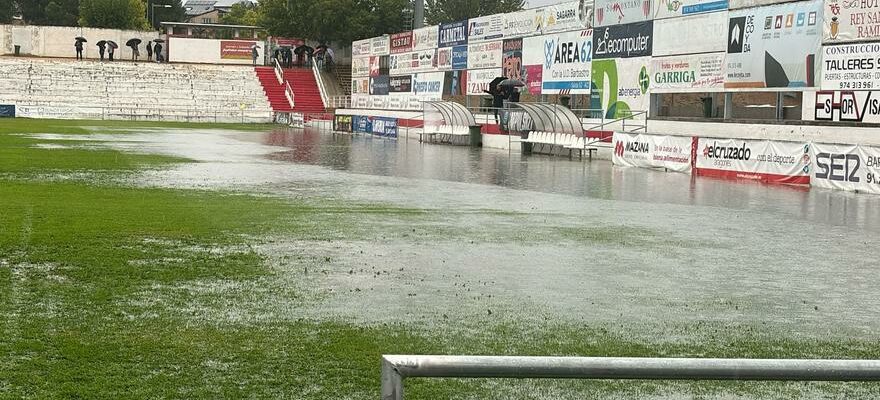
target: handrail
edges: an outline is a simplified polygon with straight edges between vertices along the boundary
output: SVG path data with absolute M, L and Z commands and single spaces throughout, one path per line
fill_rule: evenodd
M 295 100 L 294 102 L 295 95 L 289 82 L 284 82 L 285 88 L 285 95 L 288 101 L 291 108 L 295 107 Z
M 277 80 L 279 84 L 283 84 L 284 83 L 283 74 L 283 70 L 282 68 L 276 57 L 275 62 L 275 66 L 274 70 Z
M 536 378 L 559 379 L 632 379 L 670 380 L 737 380 L 774 381 L 880 381 L 880 360 L 766 359 L 678 358 L 600 357 L 539 357 L 399 355 L 383 355 L 381 367 L 381 400 L 403 400 L 404 393 L 403 380 L 410 377 L 445 378 Z
M 321 97 L 323 103 L 326 108 L 328 102 L 328 97 L 325 89 L 322 75 L 320 69 L 317 65 L 319 63 L 312 61 L 311 65 Z

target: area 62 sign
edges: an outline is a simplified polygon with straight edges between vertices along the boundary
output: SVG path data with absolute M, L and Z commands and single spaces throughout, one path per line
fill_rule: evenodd
M 880 123 L 880 91 L 818 91 L 816 94 L 814 116 L 815 120 L 824 121 L 832 121 Z

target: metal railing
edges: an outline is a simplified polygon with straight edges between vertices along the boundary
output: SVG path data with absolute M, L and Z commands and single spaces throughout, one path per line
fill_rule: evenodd
M 311 65 L 312 71 L 315 77 L 317 86 L 318 86 L 320 95 L 323 103 L 326 109 L 328 102 L 328 97 L 326 91 L 325 85 L 321 71 L 316 62 L 312 62 Z
M 278 60 L 274 58 L 274 63 L 275 65 L 274 70 L 277 80 L 279 84 L 283 84 L 284 83 L 283 74 L 283 70 Z
M 381 369 L 381 400 L 404 400 L 404 378 L 531 378 L 554 379 L 630 379 L 653 380 L 730 380 L 779 381 L 880 381 L 880 360 L 833 360 L 777 359 L 662 358 L 603 357 L 539 357 L 383 355 Z
M 338 96 L 332 96 L 328 98 L 327 107 L 330 108 L 351 108 L 351 95 L 340 95 Z
M 285 95 L 288 101 L 291 108 L 295 107 L 295 95 L 288 81 L 284 83 L 285 87 Z

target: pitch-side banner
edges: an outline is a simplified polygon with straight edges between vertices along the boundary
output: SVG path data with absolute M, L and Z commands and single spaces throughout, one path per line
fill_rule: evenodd
M 547 6 L 544 7 L 544 22 L 543 33 L 558 32 L 572 30 L 580 30 L 592 27 L 592 23 L 593 17 L 592 13 L 593 9 L 593 1 L 573 1 Z
M 522 61 L 523 65 L 522 72 L 522 78 L 526 86 L 526 90 L 531 94 L 536 95 L 540 95 L 542 86 L 544 62 L 544 36 L 532 36 L 523 38 L 523 50 Z
M 840 42 L 880 40 L 880 1 L 874 0 L 825 0 L 824 29 L 824 40 L 828 43 Z
M 652 19 L 652 11 L 651 0 L 595 0 L 594 27 L 600 27 L 637 22 L 647 21 Z
M 724 74 L 723 70 L 725 53 L 714 53 L 661 57 L 652 57 L 650 70 L 651 82 L 650 89 L 652 93 L 702 92 L 723 91 Z
M 880 43 L 854 43 L 852 44 L 844 44 L 823 46 L 822 71 L 821 88 L 827 90 L 865 90 L 880 89 Z
M 501 39 L 503 36 L 503 14 L 495 14 L 474 18 L 468 20 L 468 42 L 472 43 L 484 41 Z
M 865 193 L 880 194 L 880 148 L 867 146 L 847 145 L 839 145 L 811 143 L 813 164 L 812 169 L 811 185 L 822 188 L 852 191 L 857 191 Z
M 660 19 L 690 15 L 721 11 L 727 11 L 728 7 L 728 0 L 654 0 L 654 19 Z
M 880 123 L 880 91 L 818 91 L 812 96 L 808 93 L 804 93 L 802 110 L 803 120 L 866 123 Z
M 467 70 L 466 82 L 467 86 L 467 95 L 483 95 L 489 88 L 491 81 L 497 77 L 501 76 L 502 72 L 501 68 L 489 68 L 491 69 L 475 70 Z
M 438 26 L 434 25 L 435 26 L 430 26 L 413 30 L 412 34 L 413 44 L 413 51 L 433 49 L 437 47 L 438 43 Z
M 467 57 L 467 69 L 497 68 L 502 66 L 502 60 L 503 44 L 501 40 L 468 44 Z
M 503 18 L 503 38 L 511 38 L 538 35 L 543 31 L 544 10 L 540 8 L 538 9 L 531 9 L 519 11 L 511 13 L 502 14 Z
M 588 30 L 566 32 L 555 34 L 543 35 L 543 41 L 544 59 L 542 75 L 542 94 L 590 94 L 590 88 L 592 51 L 592 30 Z
M 694 174 L 721 178 L 755 180 L 769 183 L 810 184 L 810 147 L 808 143 L 759 140 L 725 139 L 704 138 L 700 137 L 696 149 L 696 161 Z
M 517 38 L 515 39 L 504 39 L 503 44 L 502 62 L 503 76 L 508 78 L 523 81 L 522 71 L 523 71 L 523 38 Z
M 357 40 L 352 43 L 352 57 L 361 56 L 369 56 L 371 53 L 371 39 L 365 39 L 361 40 Z
M 653 45 L 652 56 L 659 56 L 676 55 L 726 51 L 726 37 L 722 32 L 726 31 L 728 23 L 728 14 L 726 10 L 709 14 L 687 16 L 683 17 L 659 20 L 653 22 Z
M 692 164 L 691 157 L 694 138 L 690 137 L 661 135 L 636 134 L 619 132 L 613 132 L 613 153 L 612 160 L 613 164 L 622 166 L 648 168 L 663 168 L 678 172 L 690 172 Z
M 728 30 L 725 88 L 803 88 L 814 87 L 819 65 L 817 54 L 821 46 L 822 0 L 791 2 L 770 6 L 730 11 Z

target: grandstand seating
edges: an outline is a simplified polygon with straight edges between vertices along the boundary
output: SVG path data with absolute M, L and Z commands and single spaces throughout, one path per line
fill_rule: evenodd
M 295 95 L 295 100 L 294 111 L 302 113 L 307 115 L 312 114 L 324 114 L 326 110 L 313 72 L 311 68 L 293 68 L 284 70 L 284 78 L 290 85 Z
M 31 59 L 0 57 L 0 104 L 15 104 L 18 115 L 27 117 L 190 121 L 215 122 L 271 122 L 272 110 L 252 67 L 206 65 L 135 63 L 127 62 L 105 63 L 90 61 Z

